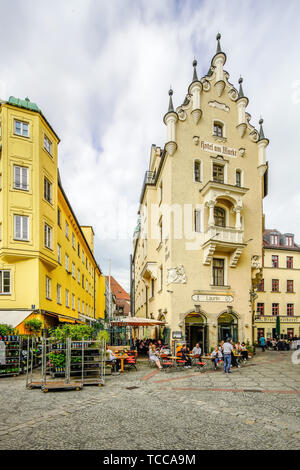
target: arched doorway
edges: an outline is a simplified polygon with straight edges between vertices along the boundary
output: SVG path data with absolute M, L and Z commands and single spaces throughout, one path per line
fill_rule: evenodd
M 218 340 L 219 342 L 223 340 L 225 341 L 228 337 L 232 339 L 233 343 L 238 341 L 238 321 L 237 317 L 233 313 L 225 312 L 219 316 L 218 321 Z
M 194 312 L 189 314 L 185 318 L 185 334 L 187 346 L 192 349 L 198 342 L 202 350 L 202 353 L 206 353 L 208 348 L 208 339 L 206 319 L 201 313 Z

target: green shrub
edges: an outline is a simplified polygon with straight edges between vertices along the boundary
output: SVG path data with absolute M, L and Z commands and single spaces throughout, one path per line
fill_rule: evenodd
M 50 330 L 50 335 L 59 341 L 62 341 L 69 337 L 74 341 L 81 341 L 83 337 L 86 340 L 90 339 L 93 335 L 93 328 L 88 325 L 80 325 L 66 324 Z
M 24 323 L 25 329 L 31 332 L 32 333 L 39 333 L 42 328 L 43 323 L 42 322 L 41 320 L 34 318 L 27 320 Z
M 14 335 L 15 333 L 15 332 L 14 328 L 8 325 L 4 324 L 0 324 L 0 336 Z

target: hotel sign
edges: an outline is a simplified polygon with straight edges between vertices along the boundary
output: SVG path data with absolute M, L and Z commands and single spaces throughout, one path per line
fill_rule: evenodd
M 284 317 L 280 316 L 280 323 L 300 323 L 300 319 L 298 315 L 298 317 Z M 259 322 L 265 322 L 276 323 L 276 317 L 278 316 L 273 316 L 269 317 L 259 316 L 261 317 L 256 317 L 256 321 Z
M 223 145 L 213 143 L 202 141 L 200 141 L 200 145 L 201 149 L 202 150 L 215 153 L 233 157 L 237 157 L 237 150 Z
M 224 302 L 228 303 L 233 302 L 234 298 L 230 295 L 213 295 L 199 294 L 195 294 L 192 296 L 192 300 L 196 302 Z

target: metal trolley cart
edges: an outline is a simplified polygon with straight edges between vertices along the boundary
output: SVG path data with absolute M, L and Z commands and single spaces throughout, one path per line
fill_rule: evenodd
M 21 364 L 21 339 L 19 336 L 9 335 L 0 338 L 0 377 L 9 376 L 16 376 L 20 374 Z
M 42 365 L 42 339 L 34 336 L 31 337 L 28 337 L 27 342 L 26 366 L 26 388 L 41 388 L 42 383 L 41 379 L 37 381 L 33 380 L 33 369 Z
M 82 383 L 77 381 L 70 381 L 70 340 L 62 341 L 55 341 L 57 340 L 43 338 L 42 343 L 42 381 L 41 390 L 46 393 L 50 390 L 78 390 L 82 389 Z M 56 380 L 56 377 L 61 377 L 60 380 Z
M 106 345 L 105 340 L 90 341 L 86 341 L 82 340 L 82 385 L 92 385 L 103 386 L 105 382 L 105 367 L 106 349 Z

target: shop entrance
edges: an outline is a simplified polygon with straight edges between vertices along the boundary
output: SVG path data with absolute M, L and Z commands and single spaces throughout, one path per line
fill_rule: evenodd
M 221 314 L 218 319 L 218 342 L 223 341 L 221 340 L 226 341 L 228 337 L 229 338 L 234 342 L 238 342 L 238 322 L 237 318 L 234 314 L 226 312 L 222 314 Z
M 208 338 L 206 321 L 205 317 L 200 314 L 194 313 L 188 315 L 185 319 L 185 330 L 186 344 L 191 350 L 198 342 L 201 348 L 203 354 L 208 352 L 207 341 Z

